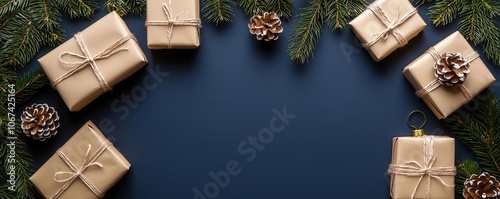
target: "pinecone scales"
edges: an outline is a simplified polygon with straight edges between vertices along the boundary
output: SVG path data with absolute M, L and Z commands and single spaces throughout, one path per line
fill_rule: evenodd
M 265 12 L 263 13 L 259 13 L 252 17 L 248 25 L 249 30 L 251 34 L 256 35 L 257 40 L 266 40 L 264 41 L 276 40 L 279 38 L 279 34 L 283 32 L 283 28 L 281 24 L 281 21 L 279 17 L 276 13 L 272 12 Z
M 474 174 L 464 182 L 463 195 L 465 199 L 500 199 L 500 182 L 493 176 L 486 172 L 481 173 L 483 174 L 479 175 Z
M 43 141 L 48 138 L 52 136 L 57 134 L 57 130 L 60 125 L 59 122 L 59 117 L 57 111 L 52 107 L 50 107 L 46 104 L 36 104 L 36 103 L 31 106 L 26 107 L 21 117 L 21 127 L 26 136 Z
M 470 72 L 470 63 L 463 57 L 461 53 L 454 53 L 446 52 L 442 54 L 440 59 L 436 61 L 434 67 L 435 71 L 435 75 L 442 85 L 450 86 L 454 86 L 463 83 Z

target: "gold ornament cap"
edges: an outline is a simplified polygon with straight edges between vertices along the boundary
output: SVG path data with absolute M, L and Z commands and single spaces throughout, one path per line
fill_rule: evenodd
M 426 124 L 426 117 L 424 113 L 421 111 L 419 110 L 415 110 L 411 112 L 410 113 L 407 118 L 407 122 L 410 127 L 413 128 L 412 133 L 413 137 L 421 137 L 425 135 L 425 131 L 421 128 Z M 424 120 L 422 124 L 418 128 L 414 125 L 411 124 L 410 121 L 411 116 L 415 114 L 416 113 L 420 113 L 423 117 Z

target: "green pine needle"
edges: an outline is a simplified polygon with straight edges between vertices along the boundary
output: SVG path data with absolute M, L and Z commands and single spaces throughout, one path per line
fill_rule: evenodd
M 72 18 L 77 18 L 84 17 L 90 19 L 94 18 L 94 11 L 98 8 L 97 1 L 95 0 L 58 0 L 60 8 L 67 14 Z
M 461 9 L 463 5 L 463 1 L 461 0 L 441 0 L 443 1 L 439 1 L 434 5 L 428 8 L 431 14 L 429 18 L 429 20 L 433 22 L 433 24 L 438 25 L 446 25 L 450 23 L 456 18 L 458 13 Z
M 325 2 L 325 22 L 333 29 L 338 29 L 342 30 L 346 26 L 348 18 L 354 17 L 358 15 L 363 12 L 365 8 L 368 4 L 366 0 L 331 0 Z
M 40 48 L 43 44 L 43 41 L 39 38 L 42 38 L 42 34 L 31 17 L 29 11 L 23 11 L 18 14 L 6 25 L 2 31 L 10 32 L 9 37 L 3 45 L 1 50 L 0 61 L 0 66 L 5 67 L 9 67 L 20 68 L 30 60 Z
M 104 4 L 108 11 L 109 12 L 115 11 L 118 15 L 123 16 L 127 14 L 128 12 L 127 8 L 128 8 L 126 4 L 123 0 L 106 0 Z
M 299 10 L 299 13 L 291 31 L 290 42 L 288 49 L 289 54 L 292 60 L 302 64 L 308 62 L 309 57 L 313 57 L 313 51 L 317 44 L 321 34 L 323 18 L 324 18 L 323 0 L 310 0 L 308 6 Z
M 413 0 L 414 3 L 419 6 L 422 5 L 427 2 L 431 2 L 435 0 Z
M 477 162 L 470 160 L 462 160 L 457 163 L 457 173 L 455 177 L 455 185 L 457 193 L 461 195 L 463 189 L 464 183 L 472 174 L 480 175 L 482 172 Z
M 49 83 L 48 79 L 47 78 L 43 72 L 39 69 L 36 69 L 29 71 L 19 78 L 17 80 L 15 84 L 15 88 L 16 92 L 15 94 L 16 98 L 16 104 L 20 105 L 21 104 L 25 103 L 27 101 L 43 87 Z
M 500 143 L 500 105 L 498 99 L 491 95 L 481 95 L 473 99 L 478 108 L 471 112 L 463 110 L 458 111 L 448 118 L 444 120 L 447 127 L 451 129 L 453 134 L 464 144 L 474 152 L 479 160 L 485 171 L 489 172 L 492 176 L 500 176 L 500 147 L 498 147 L 498 143 Z
M 264 12 L 267 11 L 266 8 L 266 4 L 267 3 L 263 2 L 267 0 L 240 0 L 239 3 L 239 5 L 244 11 L 247 15 L 251 16 L 255 15 L 260 12 Z
M 292 17 L 294 9 L 294 6 L 292 0 L 267 0 L 266 11 L 271 12 L 275 12 L 283 21 L 283 19 L 288 20 Z
M 139 14 L 143 13 L 146 9 L 146 0 L 128 0 L 126 1 L 129 12 L 128 13 L 136 15 Z
M 231 18 L 235 16 L 232 10 L 232 5 L 235 5 L 235 2 L 232 0 L 204 0 L 202 4 L 202 10 L 200 10 L 204 13 L 203 17 L 208 21 L 214 22 L 218 25 L 219 22 L 228 22 L 232 21 Z
M 29 5 L 30 1 L 31 0 L 11 0 L 7 1 L 3 0 L 5 1 L 0 2 L 0 16 L 2 16 L 21 10 L 25 8 Z

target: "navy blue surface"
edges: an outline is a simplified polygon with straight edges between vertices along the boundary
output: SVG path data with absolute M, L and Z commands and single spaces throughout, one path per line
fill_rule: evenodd
M 436 28 L 430 23 L 422 33 L 381 62 L 375 63 L 359 43 L 353 32 L 348 27 L 343 31 L 333 31 L 325 25 L 313 58 L 306 65 L 298 65 L 289 58 L 287 51 L 291 22 L 284 22 L 284 33 L 278 41 L 268 43 L 257 41 L 248 31 L 247 25 L 249 18 L 239 9 L 235 9 L 234 22 L 217 27 L 211 23 L 204 23 L 201 32 L 202 45 L 196 50 L 147 50 L 146 42 L 145 16 L 128 16 L 123 19 L 137 38 L 149 61 L 148 65 L 116 86 L 112 92 L 103 95 L 79 112 L 70 113 L 57 92 L 48 87 L 18 110 L 34 102 L 41 103 L 46 102 L 57 109 L 61 118 L 61 127 L 58 135 L 44 142 L 27 140 L 39 167 L 89 119 L 97 124 L 106 135 L 115 139 L 114 144 L 132 164 L 130 171 L 106 194 L 108 198 L 141 198 L 202 199 L 215 197 L 222 199 L 247 199 L 364 198 L 390 199 L 387 170 L 391 155 L 391 141 L 393 137 L 410 135 L 411 130 L 406 123 L 407 114 L 415 109 L 424 110 L 428 119 L 425 128 L 428 134 L 448 134 L 448 130 L 414 93 L 414 89 L 402 75 L 403 68 L 429 48 L 455 31 L 456 24 Z M 73 20 L 65 18 L 62 24 L 68 37 L 95 22 L 81 19 Z M 472 153 L 457 141 L 456 160 L 472 157 Z M 495 77 L 499 77 L 500 69 L 487 60 L 481 49 L 477 48 L 482 58 Z M 45 47 L 27 67 L 39 67 L 35 60 L 51 50 Z M 427 21 L 427 6 L 419 7 L 419 14 Z M 97 20 L 106 14 L 106 10 L 99 10 L 96 14 Z M 489 88 L 499 94 L 498 83 Z M 297 7 L 305 7 L 305 1 L 296 2 Z M 196 196 L 197 190 L 204 196 Z

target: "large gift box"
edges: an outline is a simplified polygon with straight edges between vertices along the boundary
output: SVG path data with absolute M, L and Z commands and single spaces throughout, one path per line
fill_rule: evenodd
M 483 90 L 493 83 L 495 79 L 483 62 L 465 39 L 459 32 L 455 32 L 431 48 L 425 53 L 404 68 L 403 74 L 417 91 L 417 95 L 422 98 L 428 106 L 439 119 L 445 118 L 469 101 Z
M 380 61 L 386 57 L 398 48 L 406 45 L 408 41 L 414 37 L 425 28 L 426 24 L 415 9 L 408 0 L 377 0 L 368 6 L 367 9 L 349 23 L 350 27 L 359 39 L 361 43 L 370 54 L 375 61 Z
M 147 43 L 149 49 L 192 49 L 197 48 L 200 44 L 200 35 L 199 30 L 201 27 L 199 0 L 147 0 L 147 7 L 146 22 L 145 24 L 147 28 Z
M 391 180 L 390 185 L 391 195 L 393 199 L 454 199 L 454 177 L 456 173 L 456 168 L 454 167 L 455 159 L 455 139 L 445 136 L 425 136 L 421 137 L 397 137 L 393 138 L 392 161 L 388 171 L 391 175 Z
M 122 19 L 115 12 L 111 12 L 87 28 L 53 50 L 38 60 L 53 87 L 55 87 L 66 104 L 71 111 L 78 111 L 88 104 L 103 93 L 110 90 L 116 84 L 129 76 L 138 70 L 146 64 L 147 60 L 136 40 Z
M 111 188 L 129 169 L 131 165 L 115 147 L 107 140 L 96 126 L 90 120 L 82 127 L 38 170 L 30 178 L 30 179 L 44 198 L 62 198 L 81 199 L 102 198 L 105 192 Z

